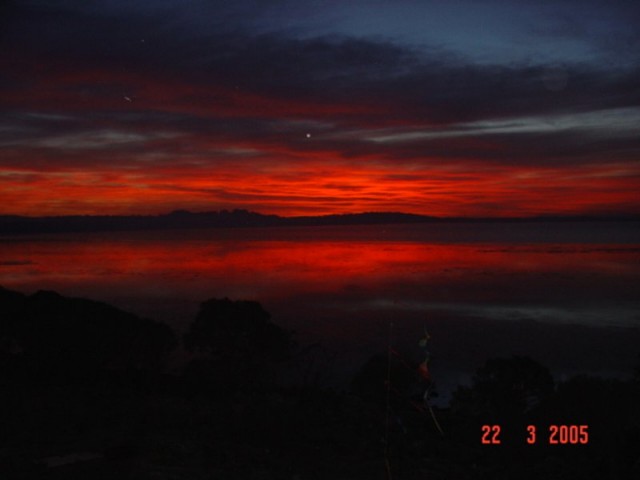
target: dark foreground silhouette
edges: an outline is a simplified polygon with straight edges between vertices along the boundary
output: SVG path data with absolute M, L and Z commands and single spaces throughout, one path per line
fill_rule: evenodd
M 636 366 L 635 377 L 626 382 L 582 377 L 556 384 L 547 369 L 530 358 L 519 357 L 492 359 L 478 369 L 472 385 L 457 389 L 449 408 L 432 409 L 445 433 L 441 435 L 421 401 L 424 386 L 410 356 L 380 354 L 370 359 L 353 380 L 349 392 L 321 388 L 309 380 L 309 348 L 297 347 L 290 333 L 271 322 L 269 314 L 256 302 L 211 299 L 203 303 L 182 342 L 191 357 L 183 368 L 168 374 L 171 355 L 179 346 L 178 337 L 168 326 L 132 315 L 105 304 L 41 291 L 29 297 L 0 287 L 0 478 L 167 479 L 365 479 L 391 477 L 398 479 L 640 479 L 640 365 Z M 587 426 L 587 443 L 572 427 Z M 536 426 L 536 442 L 529 445 L 529 426 Z M 559 428 L 552 445 L 552 424 Z

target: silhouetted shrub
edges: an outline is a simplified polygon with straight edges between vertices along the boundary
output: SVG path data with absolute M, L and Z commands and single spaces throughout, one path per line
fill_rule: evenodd
M 18 342 L 17 333 L 19 320 L 19 316 L 24 306 L 25 295 L 4 288 L 0 286 L 0 354 L 10 354 L 18 348 Z
M 211 299 L 203 303 L 199 312 L 184 338 L 185 347 L 198 355 L 185 370 L 185 376 L 191 385 L 213 381 L 221 390 L 232 391 L 242 387 L 256 386 L 265 382 L 270 376 L 272 363 L 288 359 L 292 350 L 291 334 L 271 322 L 270 315 L 257 301 L 233 301 L 225 299 Z
M 0 310 L 3 314 L 2 333 L 15 341 L 26 363 L 32 371 L 46 375 L 67 376 L 84 378 L 103 369 L 157 369 L 163 366 L 169 354 L 177 345 L 175 334 L 168 326 L 151 320 L 141 318 L 106 304 L 85 299 L 67 298 L 54 292 L 40 291 L 27 298 L 13 292 L 2 291 L 0 295 Z

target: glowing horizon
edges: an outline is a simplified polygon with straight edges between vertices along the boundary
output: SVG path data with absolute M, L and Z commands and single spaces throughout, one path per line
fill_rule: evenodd
M 407 22 L 387 18 L 388 10 L 365 0 L 316 11 L 317 22 L 294 16 L 300 5 L 287 2 L 275 14 L 268 7 L 245 17 L 237 15 L 256 6 L 240 2 L 234 7 L 213 6 L 194 0 L 187 3 L 206 15 L 195 15 L 187 8 L 116 4 L 106 6 L 42 2 L 9 8 L 0 49 L 0 126 L 0 213 L 34 216 L 104 214 L 158 214 L 180 209 L 200 211 L 243 209 L 286 216 L 391 211 L 450 217 L 640 214 L 640 141 L 636 131 L 640 120 L 640 98 L 635 87 L 638 69 L 629 40 L 638 8 L 590 5 L 621 36 L 616 47 L 603 41 L 604 27 L 560 1 L 555 8 L 600 35 L 576 33 L 570 42 L 542 28 L 534 32 L 506 26 L 507 9 L 488 4 L 485 11 L 470 3 L 468 8 L 492 21 L 495 37 L 471 38 L 470 22 L 457 7 L 398 4 Z M 435 24 L 427 35 L 408 19 L 427 13 L 451 24 L 445 30 Z M 346 21 L 363 7 L 389 37 L 376 36 L 361 18 Z M 554 17 L 525 2 L 525 7 L 544 24 Z M 489 47 L 518 39 L 522 50 Z M 552 59 L 546 49 L 553 40 L 557 48 Z M 203 24 L 207 14 L 216 19 L 213 26 Z M 488 47 L 476 48 L 479 39 Z

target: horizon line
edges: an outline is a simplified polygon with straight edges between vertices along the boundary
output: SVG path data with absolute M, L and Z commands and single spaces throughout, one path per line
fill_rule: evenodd
M 490 220 L 563 219 L 596 218 L 600 219 L 613 218 L 635 218 L 640 219 L 640 213 L 619 212 L 601 213 L 567 213 L 563 214 L 553 213 L 544 213 L 528 215 L 490 216 L 468 216 L 464 215 L 452 216 L 442 216 L 419 213 L 385 210 L 387 211 L 366 211 L 333 213 L 313 215 L 314 214 L 285 216 L 280 214 L 267 213 L 241 208 L 228 209 L 224 208 L 219 210 L 197 210 L 178 209 L 161 213 L 101 214 L 84 214 L 80 213 L 74 214 L 48 215 L 29 215 L 9 213 L 0 213 L 0 218 L 48 219 L 79 218 L 139 218 L 162 217 L 181 214 L 190 215 L 227 214 L 239 213 L 259 215 L 265 217 L 276 217 L 282 219 L 305 219 L 370 215 L 395 215 L 409 217 L 416 217 L 437 220 Z

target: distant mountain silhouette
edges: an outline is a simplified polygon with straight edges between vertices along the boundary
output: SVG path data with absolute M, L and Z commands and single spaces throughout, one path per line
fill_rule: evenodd
M 556 216 L 501 218 L 438 217 L 397 212 L 371 212 L 317 216 L 282 217 L 277 215 L 268 215 L 241 209 L 212 212 L 192 212 L 184 210 L 177 210 L 167 214 L 155 215 L 111 216 L 92 216 L 88 215 L 41 217 L 30 217 L 14 215 L 0 215 L 0 235 L 5 234 L 81 232 L 162 230 L 179 229 L 306 226 L 354 225 L 393 224 L 411 224 L 433 222 L 519 222 L 542 221 L 620 221 L 639 220 L 639 216 Z

